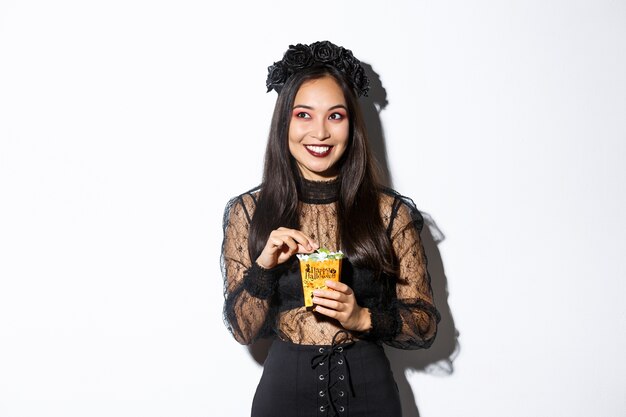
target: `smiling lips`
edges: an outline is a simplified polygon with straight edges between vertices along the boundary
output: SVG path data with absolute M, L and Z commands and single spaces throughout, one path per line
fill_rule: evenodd
M 323 145 L 324 146 L 312 145 L 305 145 L 305 149 L 312 155 L 316 157 L 324 157 L 328 155 L 332 149 L 333 146 Z

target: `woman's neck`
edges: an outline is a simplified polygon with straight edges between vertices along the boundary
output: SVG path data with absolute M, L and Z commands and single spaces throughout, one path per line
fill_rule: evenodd
M 334 202 L 338 200 L 340 187 L 340 178 L 338 177 L 327 180 L 309 180 L 301 176 L 297 178 L 297 183 L 299 200 L 305 203 L 316 204 L 325 204 Z

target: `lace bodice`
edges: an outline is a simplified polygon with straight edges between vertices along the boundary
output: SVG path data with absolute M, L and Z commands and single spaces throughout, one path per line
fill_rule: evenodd
M 333 337 L 342 327 L 337 321 L 307 310 L 304 306 L 303 293 L 297 261 L 294 256 L 292 260 L 271 270 L 265 270 L 250 259 L 248 252 L 248 233 L 259 189 L 235 197 L 227 205 L 224 218 L 224 238 L 222 250 L 222 268 L 225 294 L 224 317 L 226 325 L 239 343 L 248 344 L 261 337 L 276 335 L 282 339 L 300 344 L 330 344 Z M 354 339 L 368 339 L 406 349 L 428 347 L 434 338 L 439 315 L 434 306 L 426 259 L 419 234 L 423 223 L 421 215 L 410 200 L 388 189 L 380 193 L 380 212 L 398 262 L 398 276 L 375 277 L 372 271 L 356 267 L 344 258 L 341 280 L 352 288 L 359 305 L 370 310 L 372 321 L 372 329 L 365 333 L 353 333 Z M 313 182 L 305 180 L 300 187 L 300 229 L 323 246 L 333 251 L 340 250 L 336 208 L 338 182 Z

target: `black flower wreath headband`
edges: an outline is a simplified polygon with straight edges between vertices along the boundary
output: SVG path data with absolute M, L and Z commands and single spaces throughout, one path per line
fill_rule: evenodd
M 354 57 L 351 51 L 327 41 L 319 41 L 309 45 L 299 44 L 295 45 L 290 45 L 288 50 L 284 54 L 282 60 L 276 62 L 272 65 L 268 67 L 268 75 L 266 83 L 268 93 L 272 89 L 279 92 L 282 88 L 289 77 L 295 73 L 306 68 L 318 65 L 326 65 L 334 67 L 344 74 L 346 79 L 351 83 L 359 97 L 362 95 L 367 96 L 369 88 L 369 80 L 359 60 Z

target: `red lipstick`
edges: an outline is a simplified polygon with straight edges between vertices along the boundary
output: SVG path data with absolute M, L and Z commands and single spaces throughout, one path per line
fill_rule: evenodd
M 316 157 L 326 157 L 331 151 L 333 147 L 333 146 L 324 145 L 320 146 L 314 145 L 306 145 L 305 148 L 310 154 Z

